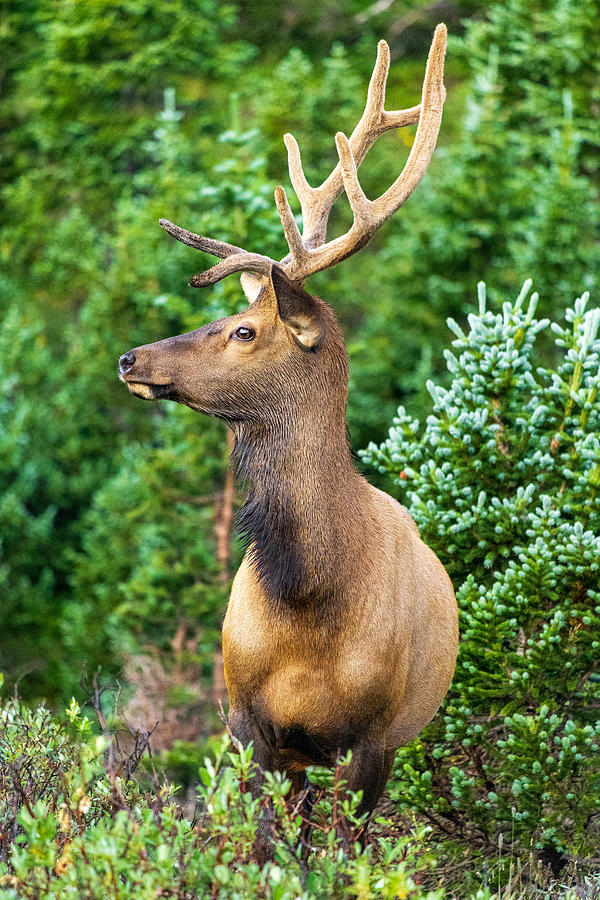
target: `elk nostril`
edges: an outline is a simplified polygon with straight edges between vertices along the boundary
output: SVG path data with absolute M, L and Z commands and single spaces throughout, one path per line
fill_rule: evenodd
M 136 358 L 135 352 L 132 350 L 125 354 L 120 357 L 118 365 L 119 371 L 122 374 L 126 374 L 133 366 L 135 364 Z

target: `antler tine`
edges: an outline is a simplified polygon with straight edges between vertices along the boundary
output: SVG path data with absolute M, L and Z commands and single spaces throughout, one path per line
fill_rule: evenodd
M 382 115 L 384 110 L 386 86 L 390 63 L 390 53 L 388 43 L 384 40 L 380 40 L 378 44 L 376 61 L 370 81 L 367 94 L 367 98 L 364 115 L 372 119 L 375 127 L 378 127 Z
M 283 136 L 288 153 L 288 166 L 291 182 L 297 197 L 300 202 L 303 222 L 303 234 L 300 239 L 305 252 L 323 243 L 325 239 L 328 216 L 333 200 L 328 204 L 323 205 L 319 200 L 322 195 L 322 188 L 313 188 L 308 182 L 303 171 L 299 146 L 292 134 L 288 133 Z M 288 240 L 291 252 L 282 262 L 285 266 L 295 254 Z M 278 206 L 281 218 L 282 213 L 278 201 Z M 282 217 L 282 222 L 285 232 L 285 225 Z
M 321 186 L 316 189 L 310 186 L 304 174 L 298 144 L 292 134 L 285 134 L 284 140 L 288 153 L 288 166 L 292 185 L 301 205 L 304 227 L 302 236 L 304 248 L 309 249 L 322 245 L 325 240 L 329 213 L 334 201 L 344 190 L 344 182 L 341 168 L 339 164 Z M 384 116 L 399 115 L 384 112 L 385 91 L 390 61 L 389 46 L 382 39 L 378 44 L 377 57 L 368 89 L 365 109 L 359 123 L 355 129 L 350 140 L 353 154 L 357 167 L 361 163 L 373 142 L 380 133 L 380 126 Z M 406 124 L 417 121 L 420 107 L 415 107 L 406 118 Z M 386 127 L 397 127 L 395 121 Z
M 279 264 L 268 257 L 259 254 L 242 251 L 241 253 L 230 256 L 207 270 L 192 277 L 189 281 L 189 285 L 193 287 L 204 287 L 216 283 L 231 274 L 245 272 L 268 275 L 273 265 Z
M 163 229 L 176 239 L 187 245 L 219 257 L 223 260 L 202 273 L 193 276 L 189 281 L 191 287 L 202 287 L 216 283 L 231 274 L 245 271 L 260 274 L 268 274 L 275 261 L 266 256 L 248 252 L 243 249 L 227 243 L 202 236 L 184 229 L 165 219 L 160 219 L 159 223 Z
M 354 225 L 360 225 L 368 222 L 370 202 L 364 193 L 358 180 L 357 169 L 348 138 L 341 132 L 337 132 L 336 137 L 336 145 L 340 161 L 344 189 L 348 199 L 354 218 Z
M 275 198 L 285 237 L 291 252 L 291 255 L 295 262 L 300 263 L 305 262 L 308 257 L 308 252 L 305 246 L 288 201 L 286 193 L 282 186 L 278 186 L 275 191 Z
M 191 247 L 202 250 L 213 255 L 221 258 L 225 258 L 237 253 L 245 253 L 243 249 L 227 243 L 202 236 L 190 231 L 186 230 L 163 218 L 159 220 L 160 226 L 175 239 Z
M 306 178 L 303 171 L 300 152 L 298 144 L 296 140 L 292 134 L 286 133 L 284 136 L 284 142 L 288 152 L 288 165 L 291 182 L 295 192 L 302 205 L 311 200 L 316 190 L 311 187 Z

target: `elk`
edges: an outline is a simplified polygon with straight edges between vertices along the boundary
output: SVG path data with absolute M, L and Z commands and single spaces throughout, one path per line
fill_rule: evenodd
M 333 764 L 340 753 L 353 752 L 345 777 L 347 790 L 363 792 L 358 814 L 370 814 L 385 787 L 397 748 L 415 737 L 435 715 L 452 680 L 458 647 L 457 608 L 451 581 L 434 552 L 423 543 L 413 519 L 397 501 L 369 484 L 355 469 L 346 436 L 348 365 L 344 340 L 331 307 L 302 287 L 309 276 L 342 261 L 365 246 L 380 226 L 400 207 L 422 179 L 436 144 L 445 96 L 443 81 L 446 27 L 437 26 L 426 66 L 421 105 L 392 113 L 383 108 L 390 50 L 381 40 L 362 117 L 351 136 L 336 134 L 339 163 L 319 188 L 311 187 L 304 176 L 298 145 L 291 135 L 285 135 L 291 181 L 302 207 L 303 233 L 299 230 L 282 187 L 276 189 L 275 198 L 290 253 L 280 261 L 187 231 L 163 219 L 159 223 L 173 238 L 223 260 L 190 280 L 192 286 L 205 286 L 238 272 L 250 306 L 238 313 L 188 333 L 135 348 L 119 358 L 119 376 L 133 395 L 149 400 L 170 399 L 225 421 L 235 433 L 234 462 L 249 490 L 238 524 L 247 541 L 247 551 L 234 580 L 223 626 L 223 650 L 231 732 L 245 745 L 252 741 L 259 769 L 286 771 L 295 794 L 303 788 L 307 765 Z M 415 140 L 403 171 L 383 196 L 370 201 L 361 189 L 356 172 L 376 138 L 385 131 L 418 122 Z M 353 213 L 353 223 L 345 235 L 326 241 L 329 212 L 343 190 Z M 259 791 L 260 776 L 254 778 L 252 790 Z

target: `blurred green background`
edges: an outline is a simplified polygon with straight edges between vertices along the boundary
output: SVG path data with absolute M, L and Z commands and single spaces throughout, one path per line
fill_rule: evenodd
M 598 227 L 600 71 L 596 4 L 591 0 L 505 0 L 499 3 L 342 0 L 267 0 L 224 4 L 215 0 L 21 0 L 0 6 L 1 171 L 2 185 L 0 373 L 0 668 L 26 699 L 45 698 L 54 705 L 81 695 L 96 669 L 126 685 L 132 709 L 143 718 L 166 722 L 163 747 L 211 731 L 219 684 L 218 633 L 238 553 L 229 522 L 231 506 L 239 503 L 227 475 L 228 444 L 224 426 L 172 404 L 143 404 L 117 381 L 116 359 L 130 347 L 192 329 L 244 306 L 236 277 L 201 292 L 187 286 L 188 277 L 211 264 L 208 257 L 172 241 L 156 224 L 160 215 L 199 232 L 278 258 L 287 252 L 273 199 L 274 186 L 289 183 L 282 134 L 290 129 L 298 139 L 309 180 L 320 182 L 336 163 L 334 133 L 351 131 L 360 115 L 379 37 L 387 38 L 393 54 L 386 106 L 396 108 L 418 103 L 427 51 L 436 22 L 446 20 L 451 35 L 447 58 L 447 99 L 438 148 L 422 185 L 366 250 L 308 285 L 332 304 L 343 323 L 351 359 L 349 423 L 354 448 L 383 439 L 398 404 L 421 411 L 427 377 L 442 379 L 447 315 L 463 321 L 482 277 L 498 295 L 514 295 L 526 277 L 532 277 L 547 316 L 556 314 L 598 278 Z M 361 181 L 370 196 L 385 190 L 403 167 L 415 128 L 383 136 L 361 169 Z M 341 197 L 331 217 L 330 236 L 347 229 L 350 212 Z

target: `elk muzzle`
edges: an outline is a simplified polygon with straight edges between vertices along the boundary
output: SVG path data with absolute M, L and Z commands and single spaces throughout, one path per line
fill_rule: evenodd
M 142 351 L 146 348 L 135 348 L 120 356 L 118 363 L 118 371 L 119 379 L 126 384 L 131 394 L 137 397 L 148 400 L 173 399 L 172 383 L 170 379 L 159 376 L 158 377 L 146 360 L 146 366 L 143 365 L 146 354 Z

